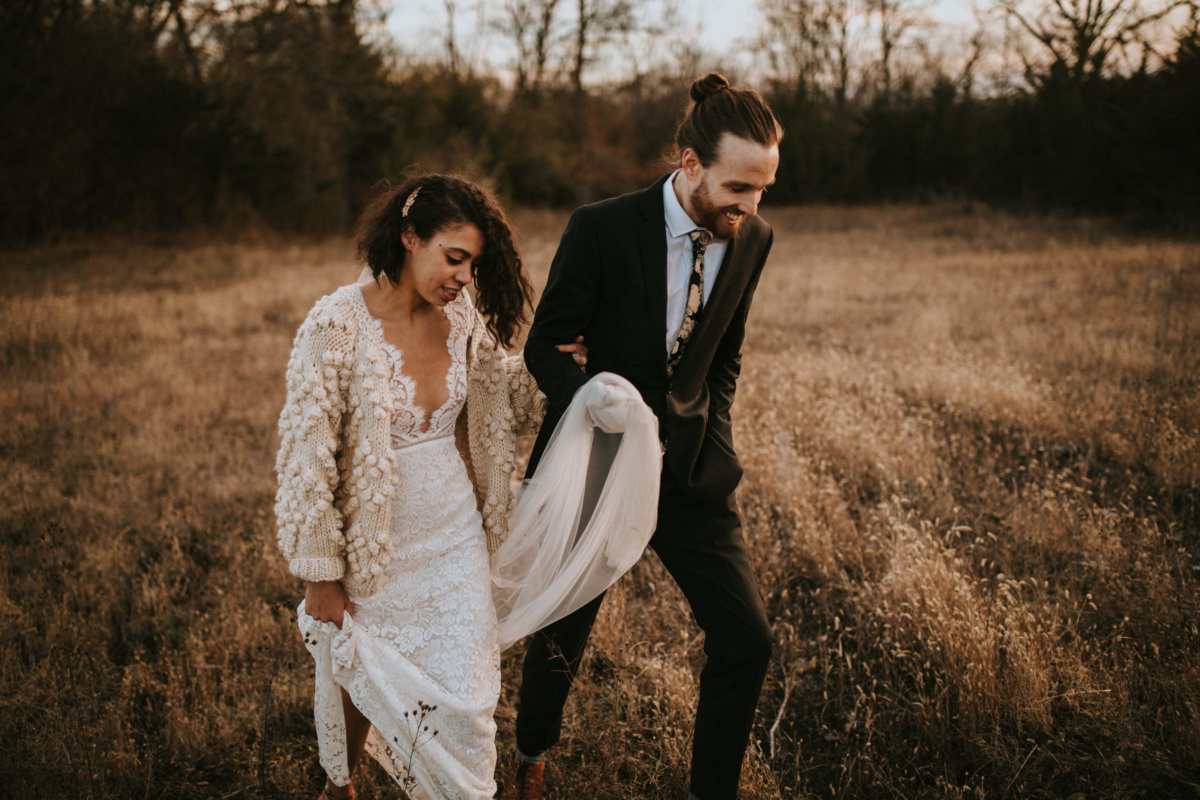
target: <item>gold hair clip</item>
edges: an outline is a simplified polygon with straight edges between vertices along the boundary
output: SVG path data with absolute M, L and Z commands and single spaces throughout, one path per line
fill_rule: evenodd
M 402 209 L 402 218 L 406 217 L 418 194 L 421 188 L 422 187 L 417 187 L 408 197 Z

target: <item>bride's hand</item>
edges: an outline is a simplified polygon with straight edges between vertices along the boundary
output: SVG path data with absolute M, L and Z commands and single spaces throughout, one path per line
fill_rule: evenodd
M 571 344 L 557 345 L 556 349 L 562 352 L 571 354 L 576 364 L 582 371 L 586 373 L 586 369 L 588 348 L 584 343 L 584 337 L 581 335 L 576 337 L 575 342 Z
M 340 581 L 306 582 L 305 599 L 305 612 L 310 616 L 320 621 L 333 622 L 341 628 L 345 612 L 353 615 L 354 611 L 351 603 Z

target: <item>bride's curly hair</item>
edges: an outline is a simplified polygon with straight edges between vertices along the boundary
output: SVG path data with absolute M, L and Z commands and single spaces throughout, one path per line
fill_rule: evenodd
M 485 243 L 484 253 L 472 263 L 472 277 L 477 287 L 478 307 L 486 321 L 488 331 L 501 346 L 509 348 L 520 327 L 528 322 L 527 310 L 532 302 L 532 288 L 515 244 L 512 226 L 500 205 L 490 193 L 471 181 L 453 175 L 428 174 L 409 177 L 397 186 L 388 186 L 362 211 L 357 228 L 357 257 L 371 269 L 374 277 L 386 276 L 393 284 L 397 282 L 407 253 L 400 235 L 410 227 L 422 241 L 427 242 L 440 231 L 459 224 L 470 223 L 482 233 Z

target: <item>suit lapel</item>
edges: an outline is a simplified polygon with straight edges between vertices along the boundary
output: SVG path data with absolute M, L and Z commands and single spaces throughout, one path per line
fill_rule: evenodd
M 705 312 L 698 321 L 699 329 L 696 333 L 701 334 L 708 325 L 708 320 L 715 316 L 720 316 L 722 311 L 730 308 L 731 298 L 736 299 L 740 297 L 750 273 L 748 260 L 740 256 L 745 249 L 745 235 L 740 235 L 730 240 L 725 253 Z M 715 311 L 713 315 L 707 314 L 709 310 Z
M 729 243 L 712 292 L 694 330 L 675 374 L 677 384 L 703 380 L 703 374 L 692 374 L 701 368 L 706 372 L 714 352 L 738 306 L 754 270 L 757 254 L 762 251 L 754 245 L 762 238 L 756 235 L 756 219 L 751 218 Z

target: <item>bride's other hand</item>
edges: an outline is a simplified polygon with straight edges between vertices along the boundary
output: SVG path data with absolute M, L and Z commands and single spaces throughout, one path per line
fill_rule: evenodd
M 340 581 L 306 582 L 305 599 L 305 612 L 316 620 L 327 622 L 332 622 L 342 628 L 344 613 L 354 614 L 354 609 Z
M 586 373 L 586 369 L 588 348 L 584 343 L 584 337 L 581 335 L 576 337 L 575 342 L 571 344 L 557 345 L 556 349 L 562 352 L 571 354 L 576 364 L 582 371 Z

